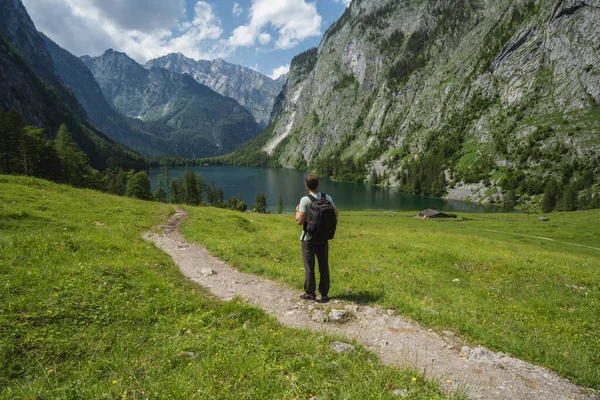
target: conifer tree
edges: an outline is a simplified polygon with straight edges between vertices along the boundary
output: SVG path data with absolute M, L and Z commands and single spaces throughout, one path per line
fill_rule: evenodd
M 563 191 L 562 196 L 560 202 L 560 211 L 573 211 L 577 209 L 577 192 L 572 184 L 568 184 Z
M 112 188 L 111 192 L 118 195 L 123 196 L 125 195 L 127 180 L 128 173 L 122 169 L 119 169 L 119 171 L 116 175 L 115 177 L 113 189 Z
M 518 198 L 514 190 L 510 189 L 508 192 L 505 196 L 503 205 L 507 208 L 514 208 L 517 203 L 518 199 Z
M 154 198 L 156 201 L 166 203 L 167 201 L 167 194 L 164 188 L 162 187 L 158 187 L 154 195 Z
M 184 196 L 183 189 L 183 179 L 180 177 L 176 177 L 178 178 L 172 179 L 169 183 L 169 199 L 170 203 L 178 204 L 182 204 Z
M 223 207 L 225 202 L 224 197 L 224 193 L 222 189 L 221 188 L 217 188 L 216 191 L 216 197 L 215 195 L 216 204 L 214 204 L 218 207 Z
M 0 172 L 7 174 L 20 174 L 24 173 L 19 167 L 19 155 L 20 143 L 24 135 L 25 121 L 19 113 L 11 108 L 8 112 L 0 114 Z
M 212 179 L 209 184 L 206 188 L 206 195 L 207 201 L 210 205 L 217 206 L 218 204 L 218 195 L 215 183 Z
M 195 172 L 191 170 L 188 170 L 185 175 L 183 179 L 183 203 L 191 205 L 199 205 L 201 202 L 200 192 L 198 187 L 198 183 Z
M 157 189 L 154 196 L 156 201 L 167 203 L 167 194 L 166 190 L 168 178 L 165 174 L 159 174 L 157 177 Z
M 541 206 L 542 212 L 547 213 L 552 211 L 556 205 L 557 199 L 558 189 L 555 181 L 550 181 L 546 186 L 542 199 Z
M 66 125 L 62 124 L 54 141 L 54 148 L 60 160 L 63 169 L 62 174 L 62 180 L 66 183 L 80 187 L 84 186 L 89 183 L 91 170 L 87 156 L 83 152 L 78 149 L 77 145 L 71 136 Z
M 263 213 L 266 212 L 267 205 L 266 198 L 263 192 L 258 192 L 255 198 L 255 202 L 254 203 L 253 208 L 255 212 Z
M 277 213 L 280 214 L 283 212 L 283 208 L 282 197 L 280 193 L 278 196 L 276 210 Z

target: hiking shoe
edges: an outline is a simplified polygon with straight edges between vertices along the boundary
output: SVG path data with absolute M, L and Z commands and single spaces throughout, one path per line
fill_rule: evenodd
M 310 301 L 314 301 L 316 300 L 316 296 L 314 295 L 312 295 L 305 293 L 300 296 L 301 299 Z
M 330 301 L 331 299 L 330 297 L 326 296 L 321 296 L 320 300 L 317 301 L 320 303 L 326 303 Z

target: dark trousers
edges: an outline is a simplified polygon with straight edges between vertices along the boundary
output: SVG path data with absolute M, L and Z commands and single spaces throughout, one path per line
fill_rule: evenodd
M 315 271 L 315 257 L 317 258 L 320 277 L 319 282 L 319 291 L 322 296 L 327 296 L 330 285 L 330 281 L 328 259 L 328 241 L 302 241 L 302 253 L 304 264 L 305 273 L 304 290 L 306 294 L 315 295 L 316 286 Z

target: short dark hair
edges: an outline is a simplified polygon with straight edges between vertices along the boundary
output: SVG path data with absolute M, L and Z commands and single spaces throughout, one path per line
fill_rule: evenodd
M 317 190 L 319 185 L 319 179 L 317 175 L 313 173 L 310 173 L 306 176 L 305 180 L 306 186 L 307 186 L 309 190 Z

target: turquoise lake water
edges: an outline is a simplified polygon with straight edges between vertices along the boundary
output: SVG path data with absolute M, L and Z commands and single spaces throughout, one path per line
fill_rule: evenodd
M 278 196 L 281 194 L 285 212 L 292 212 L 302 196 L 306 194 L 304 179 L 306 172 L 288 169 L 256 168 L 248 167 L 204 166 L 202 167 L 190 167 L 194 172 L 202 176 L 207 184 L 213 179 L 216 186 L 222 188 L 226 199 L 233 196 L 243 199 L 250 207 L 254 202 L 255 197 L 258 192 L 263 192 L 267 198 L 268 211 L 275 211 Z M 319 190 L 331 195 L 337 208 L 341 210 L 371 210 L 416 211 L 428 208 L 432 208 L 449 212 L 488 213 L 511 212 L 512 210 L 466 202 L 449 200 L 406 194 L 392 188 L 386 188 L 357 183 L 336 182 L 321 178 Z M 173 168 L 168 170 L 169 178 L 174 178 L 185 174 L 186 168 Z M 151 169 L 150 176 L 153 191 L 156 189 L 156 177 L 165 170 Z

